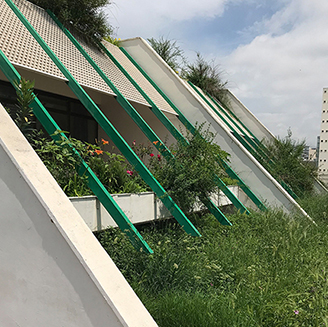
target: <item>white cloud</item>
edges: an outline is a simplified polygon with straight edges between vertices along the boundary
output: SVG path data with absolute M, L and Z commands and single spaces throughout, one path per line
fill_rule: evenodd
M 216 33 L 209 33 L 202 38 L 202 55 L 206 58 L 216 58 L 215 62 L 220 64 L 222 68 L 227 74 L 226 78 L 230 81 L 230 88 L 251 111 L 276 135 L 285 136 L 288 126 L 292 128 L 294 136 L 301 139 L 306 137 L 309 144 L 314 145 L 316 136 L 320 129 L 322 88 L 328 86 L 328 0 L 214 0 L 194 1 L 170 0 L 158 2 L 149 0 L 116 0 L 115 5 L 110 7 L 110 20 L 113 26 L 119 26 L 117 33 L 118 37 L 125 38 L 140 36 L 146 38 L 163 36 L 173 38 L 178 34 L 177 27 L 183 28 L 183 23 L 198 23 L 229 14 L 229 5 L 250 4 L 249 8 L 270 8 L 271 12 L 263 13 L 265 19 L 260 18 L 257 22 L 239 33 L 246 34 L 251 41 L 238 47 L 225 57 L 217 57 L 223 53 L 228 53 L 215 40 L 208 37 Z M 196 52 L 199 48 L 199 39 L 192 36 L 187 40 L 178 40 L 181 45 L 185 44 Z M 272 14 L 272 8 L 283 8 L 278 11 Z M 237 39 L 227 40 L 227 44 L 236 42 Z M 220 36 L 227 32 L 219 30 Z
M 162 29 L 170 29 L 170 22 L 176 22 L 188 20 L 196 17 L 201 18 L 212 18 L 223 14 L 225 4 L 229 0 L 205 0 L 201 1 L 193 0 L 170 0 L 163 1 L 145 0 L 140 1 L 130 0 L 116 0 L 115 4 L 110 6 L 107 11 L 109 19 L 114 27 L 119 26 L 118 34 L 123 37 L 142 36 L 156 35 L 162 33 Z M 129 35 L 134 32 L 139 35 Z
M 274 134 L 285 135 L 288 127 L 292 128 L 293 133 L 296 138 L 306 138 L 309 144 L 314 145 L 316 136 L 320 130 L 322 88 L 328 85 L 328 62 L 327 58 L 328 50 L 328 5 L 327 1 L 293 0 L 282 10 L 278 12 L 269 19 L 258 24 L 256 28 L 262 27 L 266 32 L 256 37 L 249 44 L 240 46 L 227 57 L 223 59 L 225 68 L 230 74 L 229 79 L 231 83 L 232 90 Z

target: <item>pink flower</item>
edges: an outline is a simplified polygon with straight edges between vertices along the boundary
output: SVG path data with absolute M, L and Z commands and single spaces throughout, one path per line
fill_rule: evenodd
M 149 155 L 152 157 L 155 155 L 152 153 Z
M 135 139 L 132 143 L 133 147 L 134 145 L 135 147 L 136 143 Z
M 214 286 L 214 284 L 212 283 L 210 283 L 210 286 Z
M 159 154 L 157 155 L 159 162 L 161 160 L 161 156 Z
M 127 170 L 127 175 L 128 173 L 131 177 L 133 175 L 133 171 Z
M 299 313 L 299 311 L 298 310 L 294 310 L 295 315 L 298 315 Z

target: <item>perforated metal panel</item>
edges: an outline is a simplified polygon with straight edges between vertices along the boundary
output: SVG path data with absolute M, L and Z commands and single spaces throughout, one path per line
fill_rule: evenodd
M 52 61 L 48 57 L 41 47 L 30 34 L 9 7 L 3 0 L 0 0 L 0 47 L 9 60 L 14 64 L 22 65 L 23 66 L 45 72 L 52 75 L 64 78 L 62 74 Z
M 108 57 L 99 50 L 91 47 L 86 44 L 82 41 L 78 40 L 81 45 L 106 75 L 114 84 L 118 89 L 127 99 L 135 101 L 143 104 L 148 105 L 146 101 L 142 96 L 118 68 Z M 112 45 L 114 48 L 118 48 L 116 46 Z
M 15 4 L 48 45 L 56 55 L 63 63 L 74 77 L 81 85 L 93 88 L 111 94 L 115 94 L 102 79 L 51 18 L 43 9 L 23 0 L 14 0 Z M 0 47 L 5 54 L 12 63 L 20 65 L 56 76 L 64 78 L 62 74 L 49 58 L 12 11 L 7 5 L 4 0 L 0 0 Z M 119 70 L 108 57 L 101 53 L 98 49 L 94 49 L 79 40 L 87 51 L 125 97 L 129 100 L 143 104 L 148 106 L 149 105 L 143 97 Z

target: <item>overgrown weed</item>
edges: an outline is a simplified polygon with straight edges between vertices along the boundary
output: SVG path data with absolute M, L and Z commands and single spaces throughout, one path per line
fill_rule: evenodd
M 97 234 L 98 238 L 160 326 L 324 326 L 328 318 L 328 287 L 327 280 L 328 234 L 327 221 L 320 208 L 326 208 L 328 196 L 317 196 L 311 199 L 303 200 L 302 204 L 307 211 L 313 214 L 312 218 L 316 220 L 317 226 L 304 216 L 298 215 L 287 215 L 280 211 L 271 209 L 265 213 L 252 212 L 251 217 L 237 214 L 229 215 L 229 220 L 233 223 L 232 227 L 221 226 L 210 213 L 191 218 L 203 236 L 199 239 L 186 235 L 180 227 L 170 220 L 160 226 L 153 224 L 143 228 L 143 236 L 154 251 L 153 255 L 136 253 L 122 233 L 113 229 Z

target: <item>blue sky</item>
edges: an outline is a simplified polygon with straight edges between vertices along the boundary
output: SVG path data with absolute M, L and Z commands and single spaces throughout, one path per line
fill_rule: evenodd
M 309 145 L 314 146 L 316 142 L 316 136 L 320 134 L 322 88 L 328 86 L 328 0 L 205 0 L 201 1 L 169 0 L 158 2 L 151 0 L 117 0 L 107 10 L 108 18 L 115 30 L 117 37 L 124 39 L 140 36 L 146 39 L 151 37 L 158 38 L 162 36 L 176 40 L 191 63 L 195 58 L 198 50 L 206 60 L 213 60 L 224 72 L 222 78 L 229 81 L 228 87 L 275 135 L 286 136 L 288 127 L 292 130 L 294 139 L 305 139 Z

